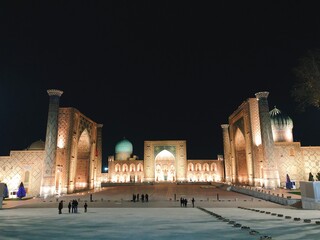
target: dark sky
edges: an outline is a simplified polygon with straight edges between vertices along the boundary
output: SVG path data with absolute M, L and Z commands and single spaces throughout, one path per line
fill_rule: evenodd
M 47 88 L 56 88 L 64 91 L 59 104 L 63 107 L 74 107 L 96 122 L 103 124 L 103 158 L 114 154 L 114 145 L 124 137 L 133 143 L 135 154 L 142 158 L 144 140 L 187 140 L 188 159 L 216 159 L 218 154 L 223 154 L 221 124 L 228 123 L 228 117 L 245 100 L 260 91 L 269 91 L 269 107 L 276 106 L 294 120 L 294 141 L 301 141 L 303 145 L 320 145 L 318 136 L 320 114 L 318 110 L 309 108 L 305 113 L 297 113 L 295 103 L 290 94 L 294 79 L 292 71 L 299 59 L 307 50 L 320 47 L 320 20 L 319 7 L 307 1 L 100 1 L 1 1 L 0 74 L 0 102 L 1 106 L 0 127 L 0 155 L 8 155 L 10 150 L 24 149 L 34 141 L 45 138 L 48 104 Z

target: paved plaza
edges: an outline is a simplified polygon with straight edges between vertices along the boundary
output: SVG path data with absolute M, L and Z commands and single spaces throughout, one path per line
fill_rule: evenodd
M 39 198 L 19 201 L 5 201 L 0 213 L 1 239 L 109 239 L 222 239 L 320 239 L 320 210 L 304 210 L 290 206 L 284 206 L 245 195 L 228 191 L 226 189 L 203 185 L 163 185 L 129 186 L 112 186 L 104 188 L 97 192 L 89 192 L 70 195 L 54 198 L 43 199 Z M 149 193 L 149 202 L 131 202 L 132 193 Z M 73 199 L 79 200 L 79 213 L 68 213 L 67 202 Z M 181 207 L 178 199 L 183 196 L 188 199 L 196 198 L 194 209 L 189 201 L 187 207 Z M 58 203 L 61 199 L 65 202 L 62 214 L 58 214 Z M 83 205 L 86 201 L 89 205 L 88 212 L 84 212 Z M 91 194 L 93 202 L 89 202 Z

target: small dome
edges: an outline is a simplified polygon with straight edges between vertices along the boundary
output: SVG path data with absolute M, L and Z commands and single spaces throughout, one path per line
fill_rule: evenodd
M 291 118 L 287 115 L 275 107 L 273 107 L 275 108 L 268 113 L 270 113 L 271 125 L 277 128 L 278 129 L 288 128 L 287 127 L 293 128 L 293 122 Z
M 29 150 L 44 150 L 45 148 L 45 142 L 41 140 L 39 140 L 34 142 L 26 149 Z
M 132 154 L 133 150 L 133 146 L 131 142 L 126 139 L 124 139 L 122 140 L 116 144 L 115 148 L 115 152 L 116 154 L 119 153 L 128 153 Z

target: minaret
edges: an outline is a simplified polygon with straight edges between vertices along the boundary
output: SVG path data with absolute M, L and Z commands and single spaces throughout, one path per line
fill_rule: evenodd
M 56 159 L 57 139 L 58 127 L 58 123 L 59 103 L 60 97 L 64 92 L 56 89 L 48 89 L 47 92 L 49 96 L 49 104 L 47 125 L 45 147 L 45 157 L 43 167 L 42 179 L 40 192 L 40 196 L 44 197 L 51 196 L 55 194 L 55 179 Z
M 96 187 L 101 186 L 101 182 L 102 164 L 102 130 L 103 124 L 97 124 L 97 133 L 96 150 L 95 157 L 96 161 L 94 177 L 94 187 Z
M 279 174 L 276 161 L 274 157 L 274 142 L 272 132 L 271 123 L 267 98 L 270 92 L 259 92 L 255 94 L 258 101 L 261 133 L 261 137 L 263 152 L 263 171 L 264 187 L 268 189 L 272 189 L 280 187 L 280 183 Z
M 224 174 L 225 174 L 224 178 L 226 182 L 231 182 L 232 180 L 232 173 L 231 168 L 232 170 L 232 165 L 230 155 L 230 144 L 229 129 L 229 125 L 227 124 L 222 124 L 221 126 L 223 130 L 223 139 L 224 157 Z

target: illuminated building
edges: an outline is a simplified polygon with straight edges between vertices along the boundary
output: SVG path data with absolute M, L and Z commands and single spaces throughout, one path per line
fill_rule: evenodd
M 291 180 L 295 182 L 297 189 L 299 186 L 299 181 L 307 181 L 310 172 L 315 176 L 320 170 L 320 146 L 309 147 L 301 146 L 301 142 L 293 142 L 293 122 L 291 118 L 276 108 L 269 111 L 267 98 L 269 93 L 267 92 L 256 93 L 256 98 L 250 98 L 243 102 L 229 117 L 229 123 L 221 125 L 223 132 L 224 153 L 226 181 L 235 184 L 244 184 L 254 186 L 262 186 L 266 188 L 286 187 L 286 174 L 290 175 Z

